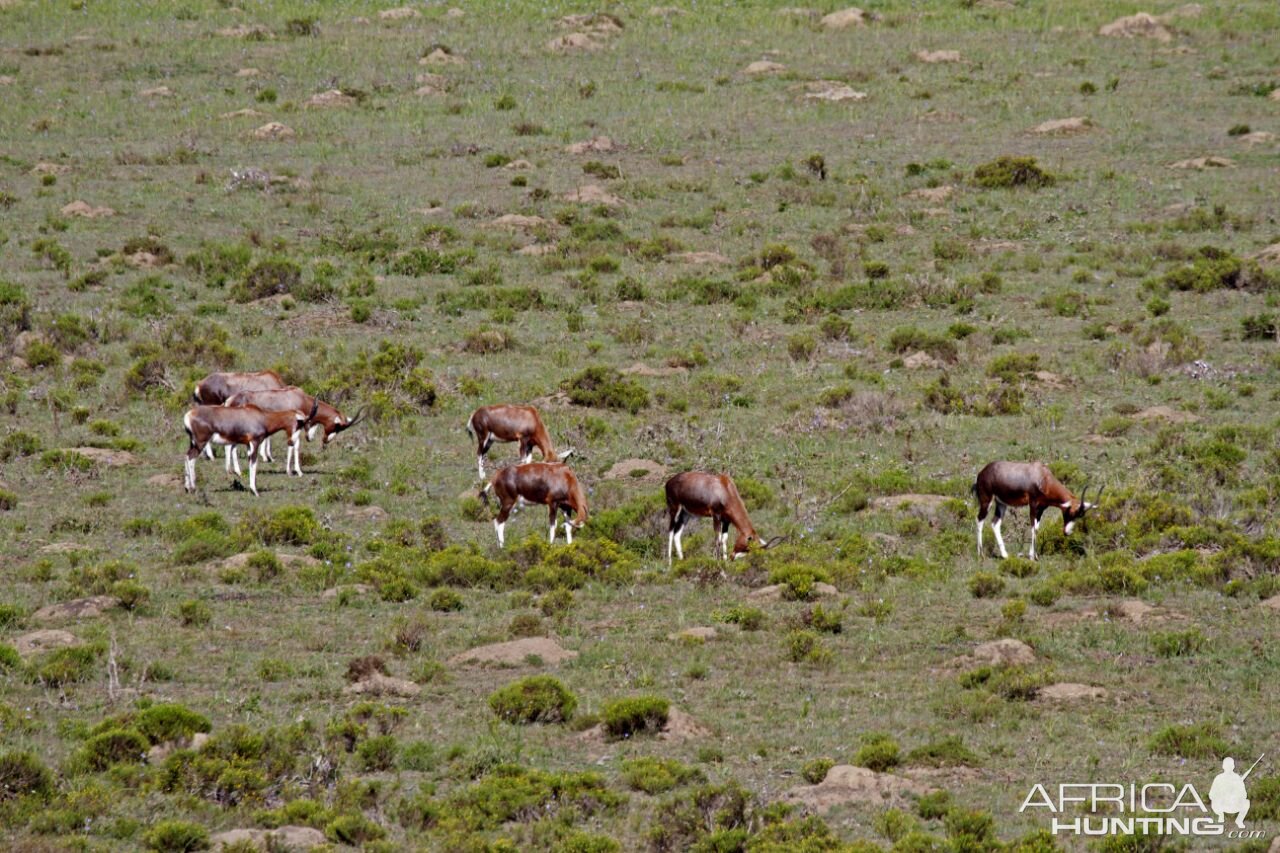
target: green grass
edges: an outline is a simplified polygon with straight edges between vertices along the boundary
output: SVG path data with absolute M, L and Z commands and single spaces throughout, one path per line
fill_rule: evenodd
M 88 2 L 0 2 L 0 297 L 0 564 L 4 573 L 0 768 L 32 793 L 0 802 L 5 846 L 180 849 L 226 828 L 307 823 L 335 842 L 466 850 L 504 838 L 523 849 L 642 849 L 656 841 L 791 845 L 827 830 L 844 841 L 1015 840 L 1043 826 L 1016 808 L 1030 783 L 1125 778 L 1204 782 L 1217 770 L 1220 747 L 1261 752 L 1274 728 L 1274 614 L 1257 604 L 1280 589 L 1279 462 L 1275 449 L 1277 268 L 1250 257 L 1277 239 L 1273 147 L 1239 142 L 1240 127 L 1275 132 L 1274 3 L 1213 4 L 1177 23 L 1174 44 L 1098 38 L 1098 26 L 1144 8 L 1127 3 L 873 3 L 867 28 L 831 34 L 762 2 L 651 16 L 647 3 L 610 9 L 624 24 L 600 52 L 553 54 L 560 16 L 595 9 L 562 3 L 415 5 L 421 18 L 381 20 L 386 4 Z M 255 500 L 215 463 L 199 462 L 197 495 L 175 488 L 186 440 L 180 424 L 194 382 L 212 370 L 272 368 L 364 422 L 329 445 L 303 444 L 301 480 L 264 462 Z M 544 512 L 515 514 L 500 556 L 461 423 L 478 404 L 535 401 L 587 490 L 592 516 L 570 547 L 547 548 Z M 968 489 L 983 462 L 1043 458 L 1071 485 L 1107 485 L 1102 506 L 1068 539 L 1052 509 L 1037 534 L 1038 563 L 978 561 Z M 627 457 L 656 468 L 731 471 L 761 534 L 788 541 L 725 566 L 712 562 L 709 524 L 691 525 L 678 573 L 667 574 L 661 482 L 604 474 Z M 840 807 L 819 827 L 767 811 L 786 786 L 860 760 L 905 775 L 939 767 L 948 797 L 898 808 Z M 41 607 L 99 593 L 124 598 L 102 617 L 65 623 L 77 645 L 23 656 L 8 653 Z M 447 663 L 462 650 L 523 635 L 556 637 L 577 659 L 477 669 Z M 960 680 L 947 662 L 1006 634 L 1028 641 L 1043 661 Z M 501 688 L 546 674 L 566 691 L 509 718 L 571 717 L 564 725 L 508 726 L 487 705 Z M 350 662 L 375 656 L 388 676 L 415 681 L 417 697 L 374 699 L 343 694 Z M 186 737 L 208 727 L 214 751 L 142 763 L 137 720 Z M 1029 700 L 1051 678 L 1106 687 L 1110 700 L 1061 705 Z M 810 80 L 837 80 L 869 95 L 861 102 L 804 100 Z M 1092 124 L 1078 136 L 1029 136 L 1034 124 L 1079 114 Z M 1136 596 L 1162 608 L 1165 622 L 1134 624 L 1115 605 Z M 876 510 L 877 497 L 937 494 L 956 503 Z M 688 739 L 650 732 L 679 709 L 702 728 Z M 1026 510 L 1003 525 L 1010 553 L 1027 553 Z M 74 448 L 128 449 L 135 461 L 111 467 Z M 768 51 L 787 71 L 756 78 L 738 72 Z M 1169 163 L 1214 154 L 1236 167 L 1171 171 Z M 590 183 L 623 203 L 575 203 L 563 196 Z M 914 52 L 958 49 L 965 63 L 922 65 Z M 294 130 L 291 140 L 255 140 L 251 131 L 274 120 Z M 668 642 L 668 633 L 715 624 L 708 643 Z M 117 213 L 92 220 L 60 212 L 76 199 Z M 355 101 L 329 110 L 304 104 L 333 87 Z M 565 146 L 605 135 L 617 148 L 573 156 Z M 671 706 L 663 715 L 610 703 L 648 696 Z M 625 739 L 583 737 L 604 716 Z M 782 583 L 782 600 L 748 599 L 751 589 Z M 419 65 L 440 44 L 461 63 Z M 416 96 L 424 72 L 447 94 Z M 489 466 L 511 462 L 515 447 L 496 445 Z M 945 202 L 908 193 L 954 186 Z M 240 571 L 220 561 L 253 552 Z

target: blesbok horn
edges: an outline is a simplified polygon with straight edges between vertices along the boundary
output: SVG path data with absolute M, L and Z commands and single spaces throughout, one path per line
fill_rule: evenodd
M 779 535 L 781 536 L 775 536 L 761 544 L 761 549 L 767 549 L 779 544 L 785 543 L 788 537 Z
M 357 412 L 354 418 L 344 425 L 339 426 L 335 426 L 334 432 L 340 432 L 355 426 L 355 425 L 361 421 L 364 416 L 367 407 L 361 407 Z

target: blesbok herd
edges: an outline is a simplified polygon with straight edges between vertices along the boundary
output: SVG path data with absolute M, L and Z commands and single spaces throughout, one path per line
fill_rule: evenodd
M 245 445 L 249 462 L 249 490 L 257 496 L 256 477 L 258 459 L 270 461 L 270 437 L 284 431 L 288 445 L 284 474 L 302 476 L 300 460 L 301 440 L 311 441 L 323 432 L 322 446 L 361 421 L 363 408 L 350 420 L 334 407 L 285 382 L 275 371 L 248 373 L 214 373 L 195 385 L 194 403 L 182 421 L 190 442 L 184 466 L 184 488 L 195 492 L 195 463 L 203 453 L 212 459 L 215 446 L 226 447 L 226 471 L 241 475 L 236 448 Z M 499 504 L 493 522 L 500 549 L 505 546 L 505 526 L 513 512 L 523 505 L 541 505 L 549 508 L 549 542 L 555 543 L 557 516 L 562 515 L 566 542 L 589 520 L 585 490 L 566 461 L 574 449 L 556 452 L 537 408 L 507 404 L 478 407 L 466 421 L 465 430 L 475 440 L 478 475 L 485 481 L 485 456 L 495 442 L 518 442 L 518 462 L 499 469 L 479 491 L 486 508 L 492 492 Z M 982 468 L 971 490 L 977 500 L 977 547 L 982 557 L 984 525 L 992 502 L 996 503 L 992 527 L 1001 558 L 1009 557 L 1000 531 L 1005 513 L 1009 507 L 1029 507 L 1031 522 L 1029 558 L 1035 559 L 1035 536 L 1045 511 L 1054 506 L 1062 512 L 1065 535 L 1098 503 L 1102 489 L 1086 502 L 1087 485 L 1077 497 L 1041 462 L 996 461 Z M 734 482 L 728 475 L 691 471 L 672 476 L 665 484 L 667 516 L 667 560 L 684 559 L 681 538 L 691 518 L 711 519 L 716 559 L 738 559 L 753 548 L 766 549 L 784 538 L 765 539 L 756 532 Z M 738 531 L 733 546 L 729 548 L 729 527 Z M 542 461 L 532 462 L 534 449 L 540 450 Z

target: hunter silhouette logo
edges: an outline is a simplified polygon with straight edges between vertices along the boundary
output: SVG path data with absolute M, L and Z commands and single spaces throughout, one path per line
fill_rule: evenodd
M 1225 814 L 1236 814 L 1235 825 L 1242 830 L 1245 826 L 1244 820 L 1249 810 L 1250 805 L 1244 781 L 1265 755 L 1264 752 L 1242 776 L 1234 772 L 1235 763 L 1232 757 L 1224 758 L 1222 764 L 1223 772 L 1216 776 L 1209 791 L 1210 805 L 1217 818 L 1219 823 L 1225 823 Z
M 1221 772 L 1214 777 L 1206 800 L 1192 783 L 1149 782 L 1145 783 L 1101 782 L 1061 783 L 1055 786 L 1034 785 L 1019 808 L 1020 813 L 1033 809 L 1043 810 L 1051 821 L 1051 833 L 1082 836 L 1138 835 L 1217 836 L 1235 839 L 1257 839 L 1266 836 L 1265 831 L 1245 829 L 1245 820 L 1251 805 L 1244 782 L 1264 758 L 1264 752 L 1243 775 L 1236 772 L 1234 757 L 1223 758 Z M 1227 815 L 1234 815 L 1234 827 L 1228 824 Z

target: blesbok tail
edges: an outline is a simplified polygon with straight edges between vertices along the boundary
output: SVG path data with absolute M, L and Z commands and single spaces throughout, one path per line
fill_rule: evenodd
M 489 492 L 493 487 L 493 482 L 492 480 L 479 490 L 479 497 L 486 509 L 486 510 L 490 509 L 489 496 Z
M 466 421 L 464 427 L 469 437 L 475 440 L 475 434 L 473 428 L 473 421 L 475 414 L 474 411 Z

